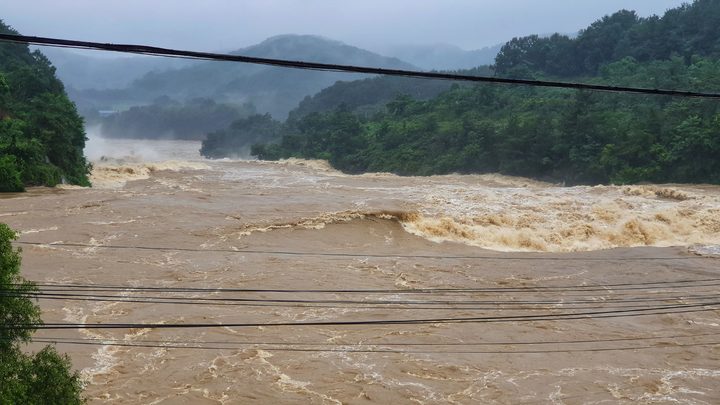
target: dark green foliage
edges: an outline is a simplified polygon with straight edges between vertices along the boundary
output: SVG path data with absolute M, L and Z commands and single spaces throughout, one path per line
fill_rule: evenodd
M 209 99 L 196 99 L 183 103 L 175 102 L 166 97 L 150 105 L 133 107 L 128 110 L 115 114 L 101 120 L 103 135 L 108 137 L 148 139 L 203 139 L 208 132 L 227 127 L 232 122 L 255 113 L 255 109 L 253 105 L 247 103 L 242 105 L 219 103 Z
M 475 87 L 457 86 L 433 99 L 423 101 L 404 96 L 388 103 L 384 110 L 371 116 L 360 114 L 354 116 L 345 110 L 302 115 L 303 105 L 283 129 L 283 138 L 277 144 L 253 146 L 253 154 L 262 159 L 295 157 L 327 159 L 338 168 L 347 172 L 386 171 L 404 175 L 493 172 L 531 177 L 570 184 L 657 182 L 720 183 L 720 105 L 717 101 L 511 86 L 480 85 Z M 516 38 L 506 44 L 496 59 L 496 72 L 508 76 L 556 79 L 561 76 L 592 83 L 711 92 L 720 92 L 720 34 L 720 2 L 697 0 L 692 4 L 668 11 L 664 17 L 640 18 L 633 12 L 621 11 L 595 22 L 575 39 L 560 35 Z M 310 106 L 342 100 L 341 93 L 354 94 L 353 89 L 369 89 L 370 81 L 341 84 L 303 103 Z
M 70 358 L 59 354 L 49 345 L 36 354 L 25 354 L 20 348 L 20 344 L 29 341 L 34 330 L 17 326 L 41 324 L 40 309 L 27 295 L 37 291 L 35 285 L 20 277 L 21 251 L 12 248 L 11 242 L 16 238 L 16 234 L 5 224 L 0 223 L 0 282 L 3 292 L 0 296 L 0 318 L 3 324 L 0 333 L 0 404 L 80 404 L 85 402 L 81 397 L 82 385 L 78 373 L 71 370 Z
M 273 120 L 269 113 L 264 115 L 254 115 L 234 122 L 226 129 L 211 133 L 207 135 L 207 139 L 202 142 L 202 146 L 200 152 L 203 156 L 210 158 L 236 157 L 241 156 L 249 156 L 250 148 L 252 144 L 263 142 L 271 142 L 277 139 L 280 134 L 281 124 L 277 121 Z
M 602 66 L 626 57 L 631 57 L 640 62 L 669 59 L 676 55 L 688 60 L 693 56 L 716 58 L 720 55 L 720 37 L 716 28 L 720 26 L 720 2 L 713 0 L 697 0 L 692 3 L 670 10 L 662 17 L 639 18 L 633 11 L 622 10 L 612 15 L 604 17 L 580 32 L 577 38 L 573 39 L 557 34 L 543 39 L 536 35 L 514 39 L 502 47 L 496 59 L 496 69 L 500 76 L 517 76 L 517 72 L 525 69 L 547 75 L 569 77 L 580 75 L 595 75 Z
M 573 184 L 656 182 L 695 182 L 720 183 L 720 103 L 702 100 L 586 92 L 567 90 L 482 85 L 474 87 L 457 87 L 429 101 L 417 101 L 405 96 L 388 104 L 385 111 L 364 122 L 348 112 L 314 113 L 285 126 L 283 139 L 277 145 L 255 146 L 252 153 L 263 159 L 295 157 L 328 159 L 333 165 L 347 172 L 387 171 L 405 175 L 422 175 L 452 173 L 498 172 Z M 695 90 L 720 90 L 720 62 L 697 58 L 689 67 L 679 58 L 642 64 L 628 58 L 604 67 L 597 82 L 638 85 L 648 87 L 658 85 Z
M 453 82 L 438 80 L 415 79 L 393 76 L 380 76 L 366 79 L 353 81 L 340 81 L 312 96 L 307 97 L 289 114 L 289 121 L 296 120 L 315 112 L 329 112 L 341 105 L 357 114 L 368 117 L 384 109 L 384 105 L 401 95 L 407 95 L 419 100 L 430 99 L 451 88 Z M 455 72 L 459 74 L 491 76 L 493 72 L 487 65 L 474 69 Z
M 0 192 L 15 192 L 24 191 L 24 187 L 21 179 L 20 172 L 15 156 L 8 155 L 0 157 Z
M 62 83 L 55 76 L 54 69 L 46 58 L 38 51 L 30 52 L 26 44 L 0 43 L 0 191 L 18 191 L 23 188 L 17 185 L 17 176 L 25 186 L 40 185 L 53 186 L 63 181 L 68 183 L 88 186 L 89 165 L 83 155 L 85 136 L 82 119 L 78 116 L 75 106 L 66 97 Z M 4 24 L 0 21 L 0 32 L 16 33 Z
M 358 118 L 346 110 L 338 110 L 327 114 L 313 113 L 308 115 L 297 121 L 287 123 L 283 129 L 284 135 L 280 144 L 273 144 L 267 145 L 259 144 L 253 145 L 251 153 L 259 158 L 272 160 L 294 156 L 305 158 L 313 158 L 326 159 L 336 166 L 352 172 L 357 172 L 365 170 L 359 157 L 354 155 L 364 146 L 363 128 Z
M 78 372 L 73 372 L 69 356 L 60 354 L 51 346 L 46 346 L 39 352 L 32 355 L 25 354 L 16 347 L 0 353 L 0 377 L 4 383 L 0 385 L 0 404 L 66 404 L 70 405 L 86 403 L 82 396 L 82 384 Z
M 19 276 L 21 263 L 20 250 L 13 249 L 11 242 L 16 238 L 16 234 L 6 225 L 0 222 L 0 284 L 4 292 L 0 297 L 0 318 L 4 327 L 0 330 L 0 351 L 5 351 L 19 342 L 28 342 L 33 331 L 21 329 L 12 329 L 12 325 L 35 324 L 40 323 L 40 313 L 39 309 L 32 301 L 25 297 L 19 297 L 18 294 L 29 293 L 37 291 L 33 284 L 24 280 Z

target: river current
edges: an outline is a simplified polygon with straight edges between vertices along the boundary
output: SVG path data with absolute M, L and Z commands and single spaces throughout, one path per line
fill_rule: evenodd
M 720 283 L 720 186 L 685 185 L 567 187 L 500 175 L 460 175 L 404 177 L 381 173 L 352 176 L 335 171 L 324 162 L 296 160 L 276 162 L 201 159 L 198 143 L 177 141 L 92 141 L 86 151 L 94 163 L 93 188 L 38 188 L 0 198 L 0 219 L 20 232 L 24 277 L 40 283 L 45 297 L 39 300 L 45 323 L 234 324 L 226 327 L 40 330 L 30 350 L 50 341 L 70 356 L 83 377 L 90 402 L 126 404 L 343 403 L 716 403 L 720 400 L 720 324 L 717 288 Z

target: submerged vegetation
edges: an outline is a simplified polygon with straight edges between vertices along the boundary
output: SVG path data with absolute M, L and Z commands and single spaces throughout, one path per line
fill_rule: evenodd
M 347 172 L 385 171 L 406 175 L 497 172 L 573 184 L 656 182 L 720 182 L 720 110 L 717 102 L 707 100 L 495 85 L 455 86 L 436 97 L 423 101 L 404 95 L 387 104 L 380 112 L 370 115 L 362 114 L 357 105 L 344 105 L 332 111 L 322 101 L 335 93 L 337 100 L 359 88 L 379 94 L 388 93 L 382 86 L 370 87 L 366 81 L 338 84 L 302 104 L 274 137 L 280 141 L 254 145 L 252 153 L 263 160 L 293 157 L 327 159 L 334 166 Z M 720 37 L 716 34 L 720 15 L 720 3 L 707 0 L 700 1 L 668 11 L 664 17 L 639 18 L 634 12 L 622 11 L 597 21 L 573 39 L 559 34 L 544 38 L 536 36 L 513 39 L 502 48 L 494 66 L 497 75 L 540 79 L 573 80 L 603 84 L 700 91 L 720 91 Z M 227 155 L 234 152 L 228 143 Z
M 83 155 L 85 136 L 82 120 L 79 116 L 74 105 L 66 96 L 63 85 L 55 76 L 54 70 L 47 58 L 37 51 L 30 52 L 27 45 L 3 42 L 0 46 L 0 191 L 22 191 L 25 186 L 38 185 L 54 186 L 60 182 L 88 186 L 89 165 Z M 17 33 L 10 28 L 0 21 L 0 33 Z

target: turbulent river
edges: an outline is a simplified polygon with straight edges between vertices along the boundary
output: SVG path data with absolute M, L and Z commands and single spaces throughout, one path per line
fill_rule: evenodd
M 277 162 L 202 160 L 195 142 L 92 141 L 87 152 L 94 161 L 93 188 L 39 188 L 0 197 L 0 220 L 21 232 L 18 245 L 23 248 L 23 275 L 41 284 L 43 318 L 46 323 L 197 324 L 195 328 L 48 329 L 36 332 L 33 350 L 50 341 L 69 354 L 82 375 L 90 403 L 205 404 L 264 403 L 421 403 L 719 403 L 720 377 L 720 187 L 689 185 L 566 187 L 497 175 L 400 177 L 389 174 L 344 175 L 323 162 L 295 160 Z

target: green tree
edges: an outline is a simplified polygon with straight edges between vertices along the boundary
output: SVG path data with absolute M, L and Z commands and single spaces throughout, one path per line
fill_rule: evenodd
M 81 404 L 85 402 L 81 396 L 82 386 L 78 372 L 71 371 L 71 364 L 68 356 L 59 354 L 51 345 L 34 354 L 26 354 L 20 349 L 21 344 L 30 341 L 33 331 L 32 326 L 41 324 L 40 309 L 28 296 L 37 290 L 36 285 L 20 277 L 21 253 L 20 249 L 13 249 L 11 242 L 16 238 L 16 234 L 5 224 L 0 223 L 0 300 L 0 317 L 3 323 L 0 332 L 0 404 Z
M 210 158 L 236 157 L 250 154 L 251 145 L 258 143 L 265 143 L 275 141 L 280 135 L 281 123 L 275 120 L 268 114 L 261 115 L 257 114 L 245 118 L 237 120 L 230 124 L 229 128 L 209 133 L 203 142 L 200 151 L 203 156 Z
M 26 186 L 40 185 L 53 186 L 62 182 L 86 186 L 90 185 L 88 178 L 90 167 L 83 154 L 86 139 L 82 120 L 79 116 L 74 105 L 66 96 L 63 84 L 55 77 L 55 70 L 46 57 L 37 51 L 31 52 L 26 44 L 0 43 L 0 191 L 21 191 Z M 17 32 L 0 22 L 0 32 L 13 34 Z M 18 186 L 17 177 L 22 184 Z

